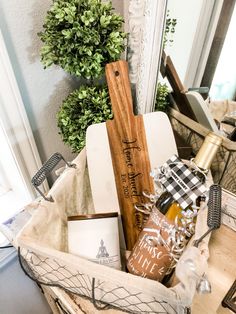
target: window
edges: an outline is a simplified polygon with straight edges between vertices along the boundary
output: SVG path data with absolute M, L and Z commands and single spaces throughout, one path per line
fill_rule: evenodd
M 210 97 L 214 100 L 221 100 L 227 99 L 234 100 L 236 93 L 236 76 L 235 72 L 236 64 L 235 54 L 236 44 L 235 40 L 236 18 L 236 8 L 234 8 L 233 12 L 224 42 L 219 58 L 214 75 L 211 86 L 210 93 Z
M 235 84 L 234 67 L 233 63 L 234 56 L 233 52 L 234 48 L 233 44 L 235 40 L 234 41 L 235 14 L 233 14 L 236 0 L 224 0 L 218 20 L 217 26 L 215 31 L 214 36 L 209 53 L 201 83 L 201 86 L 206 86 L 211 88 L 214 79 L 214 86 L 212 87 L 211 94 L 212 98 L 229 98 L 230 94 L 222 93 L 224 88 L 223 87 L 224 84 L 229 85 L 229 91 L 232 95 L 232 83 Z M 233 75 L 230 74 L 229 70 L 233 70 Z M 228 50 L 229 45 L 232 47 Z M 226 78 L 225 82 L 221 81 Z M 228 84 L 228 80 L 230 80 L 230 84 Z M 228 62 L 225 65 L 225 60 Z M 223 68 L 223 74 L 221 72 Z M 223 77 L 219 78 L 219 75 Z M 226 43 L 226 46 L 223 44 Z M 233 40 L 229 38 L 233 38 Z
M 0 119 L 0 143 L 1 147 L 0 162 L 0 223 L 11 217 L 25 205 L 33 200 L 37 196 L 34 189 L 31 184 L 31 178 L 41 166 L 40 159 L 30 126 L 24 107 L 11 64 L 8 55 L 1 32 L 0 30 Z M 45 193 L 48 189 L 46 182 L 42 188 Z

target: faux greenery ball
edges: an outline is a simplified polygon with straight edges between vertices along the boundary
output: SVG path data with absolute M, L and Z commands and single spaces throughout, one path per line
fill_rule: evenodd
M 113 10 L 111 2 L 104 3 L 100 0 L 54 0 L 52 6 L 48 12 L 45 20 L 44 29 L 39 35 L 43 43 L 40 53 L 42 62 L 45 68 L 55 64 L 60 66 L 67 72 L 78 77 L 83 77 L 88 79 L 100 77 L 104 70 L 105 64 L 119 59 L 122 51 L 124 50 L 124 39 L 127 35 L 121 29 L 123 22 L 123 17 L 112 12 Z
M 109 95 L 107 87 L 96 87 L 82 86 L 77 90 L 73 91 L 63 102 L 61 107 L 57 114 L 58 127 L 62 136 L 63 141 L 70 146 L 73 152 L 79 153 L 85 145 L 85 140 L 86 130 L 89 125 L 96 123 L 100 123 L 113 117 Z

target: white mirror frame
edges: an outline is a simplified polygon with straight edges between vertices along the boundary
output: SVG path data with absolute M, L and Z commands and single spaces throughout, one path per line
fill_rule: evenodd
M 167 0 L 130 0 L 129 3 L 128 16 L 129 32 L 127 57 L 129 64 L 129 72 L 131 85 L 135 86 L 136 106 L 137 113 L 141 114 L 151 112 L 154 110 L 156 92 L 156 88 L 160 64 L 163 37 L 166 14 Z

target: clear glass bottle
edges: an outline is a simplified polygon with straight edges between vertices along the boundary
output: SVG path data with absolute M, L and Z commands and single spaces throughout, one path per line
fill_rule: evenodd
M 219 148 L 222 143 L 222 137 L 217 135 L 214 133 L 210 132 L 205 138 L 203 143 L 193 161 L 193 166 L 192 170 L 195 175 L 204 183 L 207 174 L 210 168 L 214 158 Z M 160 212 L 166 216 L 169 220 L 174 221 L 178 215 L 180 222 L 182 209 L 180 205 L 173 199 L 169 192 L 164 192 L 158 200 L 156 206 L 160 211 Z

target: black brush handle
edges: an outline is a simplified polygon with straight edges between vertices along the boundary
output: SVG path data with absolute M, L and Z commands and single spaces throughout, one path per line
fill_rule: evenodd
M 194 241 L 194 246 L 197 248 L 199 244 L 211 231 L 219 228 L 221 224 L 221 207 L 222 191 L 221 186 L 217 184 L 212 184 L 209 191 L 208 209 L 207 224 L 209 228 L 200 238 Z
M 209 191 L 208 210 L 207 224 L 208 226 L 211 230 L 217 229 L 220 227 L 221 223 L 221 207 L 222 191 L 221 186 L 217 184 L 212 184 Z

